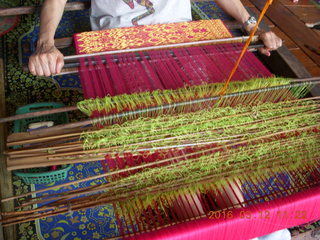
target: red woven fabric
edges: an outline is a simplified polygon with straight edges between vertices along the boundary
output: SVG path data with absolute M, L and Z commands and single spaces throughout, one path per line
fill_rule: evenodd
M 245 240 L 261 236 L 283 229 L 300 225 L 307 222 L 318 220 L 320 215 L 320 209 L 318 206 L 320 199 L 320 188 L 318 187 L 291 196 L 282 198 L 252 206 L 239 209 L 232 210 L 232 216 L 228 219 L 223 218 L 211 219 L 205 218 L 179 224 L 172 226 L 153 232 L 143 234 L 127 239 L 160 240 L 164 239 L 169 240 L 192 240 L 196 239 L 207 240 L 218 240 L 222 239 L 227 240 Z
M 108 55 L 87 60 L 87 65 L 81 58 L 80 76 L 85 98 L 90 98 L 103 97 L 108 95 L 112 96 L 127 93 L 127 94 L 162 89 L 175 89 L 191 85 L 197 85 L 209 83 L 222 82 L 226 80 L 232 68 L 243 45 L 241 44 L 225 44 L 219 45 L 168 50 L 153 51 L 146 53 L 129 53 L 112 56 Z M 266 68 L 252 53 L 248 52 L 245 57 L 235 75 L 234 81 L 241 81 L 258 77 L 270 77 L 271 73 Z

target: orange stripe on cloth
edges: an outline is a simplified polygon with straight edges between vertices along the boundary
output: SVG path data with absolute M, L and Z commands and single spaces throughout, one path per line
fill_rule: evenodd
M 228 38 L 233 37 L 221 20 L 201 20 L 199 21 L 195 21 L 174 23 L 149 25 L 133 27 L 108 29 L 104 30 L 79 33 L 74 35 L 75 44 L 77 50 L 77 54 L 87 54 L 99 52 L 137 48 L 142 47 L 158 46 L 162 45 L 182 43 L 209 40 Z

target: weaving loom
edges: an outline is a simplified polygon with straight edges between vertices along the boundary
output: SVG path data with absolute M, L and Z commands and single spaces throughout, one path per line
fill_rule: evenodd
M 30 206 L 35 202 L 45 204 L 37 209 L 4 216 L 4 224 L 9 225 L 38 218 L 110 203 L 114 205 L 120 236 L 138 239 L 232 239 L 235 235 L 242 239 L 248 239 L 320 218 L 320 210 L 315 206 L 320 197 L 319 188 L 320 179 L 319 164 L 319 133 L 318 98 L 302 99 L 314 83 L 274 78 L 251 52 L 246 54 L 224 98 L 219 98 L 219 92 L 243 48 L 243 44 L 223 44 L 210 46 L 201 46 L 90 57 L 80 59 L 80 75 L 86 101 L 78 104 L 79 109 L 97 120 L 99 130 L 92 128 L 82 134 L 81 128 L 61 136 L 49 134 L 46 140 L 40 137 L 28 143 L 34 144 L 21 150 L 9 151 L 8 169 L 18 169 L 22 162 L 27 164 L 32 157 L 31 168 L 56 164 L 104 160 L 109 172 L 95 178 L 106 177 L 109 183 L 85 189 L 74 190 L 64 194 L 31 199 L 20 203 L 22 208 Z M 277 185 L 270 183 L 270 191 L 260 192 L 256 184 L 266 184 L 276 180 Z M 109 37 L 112 32 L 129 34 L 130 29 L 91 33 L 95 35 L 104 34 Z M 80 47 L 84 42 L 82 37 L 76 36 L 81 42 L 77 47 L 79 53 L 92 53 L 93 47 L 83 47 L 90 52 L 83 52 Z M 222 28 L 221 22 L 205 24 L 202 20 L 204 26 Z M 18 145 L 19 141 L 8 138 L 8 146 Z M 116 49 L 101 49 L 96 41 L 96 50 L 100 51 Z M 170 30 L 174 24 L 161 26 Z M 229 32 L 224 28 L 225 39 Z M 138 30 L 153 28 L 146 26 Z M 202 26 L 205 33 L 209 30 Z M 199 32 L 197 27 L 192 32 Z M 253 224 L 260 227 L 252 228 Z

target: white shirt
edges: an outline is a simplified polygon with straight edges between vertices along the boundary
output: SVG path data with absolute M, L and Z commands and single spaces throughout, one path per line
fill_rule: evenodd
M 99 30 L 108 28 L 127 27 L 138 25 L 143 25 L 165 23 L 189 21 L 192 19 L 191 14 L 191 5 L 190 0 L 92 0 L 91 3 L 91 18 L 90 16 L 92 30 Z

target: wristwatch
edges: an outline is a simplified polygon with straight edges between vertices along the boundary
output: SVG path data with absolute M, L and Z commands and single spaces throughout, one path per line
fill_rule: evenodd
M 244 22 L 243 26 L 244 24 L 244 27 L 248 27 L 246 26 L 253 24 L 251 25 L 255 25 L 257 22 L 256 18 L 254 16 L 250 16 L 248 20 Z

